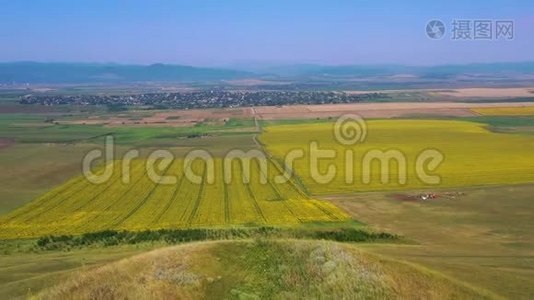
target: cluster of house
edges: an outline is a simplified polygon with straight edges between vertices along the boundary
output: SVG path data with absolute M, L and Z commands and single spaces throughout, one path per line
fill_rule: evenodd
M 210 90 L 208 91 L 200 91 L 177 93 L 146 93 L 117 95 L 95 94 L 68 95 L 62 94 L 33 94 L 22 96 L 19 102 L 23 104 L 62 105 L 94 105 L 151 106 L 182 109 L 201 108 L 228 107 L 265 106 L 273 106 L 297 104 L 321 104 L 354 103 L 388 97 L 382 93 L 349 94 L 341 92 L 321 91 L 236 91 Z

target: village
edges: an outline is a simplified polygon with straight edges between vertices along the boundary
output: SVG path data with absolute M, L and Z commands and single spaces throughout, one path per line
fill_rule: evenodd
M 200 91 L 177 93 L 150 93 L 115 95 L 105 94 L 66 95 L 60 94 L 31 94 L 20 97 L 19 104 L 37 104 L 50 106 L 59 105 L 105 105 L 128 106 L 149 106 L 157 108 L 191 109 L 196 108 L 248 107 L 253 106 L 273 106 L 297 104 L 324 104 L 355 103 L 373 100 L 380 98 L 387 98 L 386 94 L 376 93 L 350 94 L 339 92 L 301 91 L 234 91 L 211 90 L 207 91 Z

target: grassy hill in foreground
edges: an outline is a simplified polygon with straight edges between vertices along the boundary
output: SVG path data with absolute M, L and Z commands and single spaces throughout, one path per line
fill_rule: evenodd
M 69 299 L 158 298 L 211 298 L 215 296 L 219 298 L 254 299 L 259 298 L 382 298 L 493 298 L 492 294 L 452 280 L 427 269 L 391 260 L 364 252 L 351 245 L 321 241 L 269 240 L 243 241 L 203 242 L 160 249 L 74 275 L 68 280 L 37 295 L 40 299 Z

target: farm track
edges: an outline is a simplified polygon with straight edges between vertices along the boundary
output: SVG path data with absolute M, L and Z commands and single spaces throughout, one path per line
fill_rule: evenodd
M 146 204 L 149 199 L 154 193 L 154 192 L 160 183 L 159 182 L 154 184 L 150 191 L 131 211 L 119 220 L 114 224 L 111 226 L 114 228 L 125 221 L 139 210 L 142 206 Z M 169 164 L 165 169 L 163 173 L 164 177 L 166 175 L 172 164 Z
M 231 224 L 231 217 L 230 212 L 231 210 L 228 190 L 228 186 L 225 181 L 224 183 L 223 181 L 224 193 L 224 211 L 225 223 L 229 224 L 230 222 Z
M 119 176 L 115 176 L 111 178 L 111 180 L 106 183 L 104 188 L 95 192 L 94 188 L 91 192 L 94 195 L 86 200 L 81 201 L 77 201 L 77 207 L 71 210 L 75 213 L 85 209 L 85 207 L 89 205 L 96 199 L 101 195 L 107 192 L 107 190 L 117 184 L 121 184 L 121 182 L 119 182 L 123 179 Z
M 180 178 L 178 179 L 178 183 L 175 188 L 171 196 L 168 200 L 163 209 L 156 216 L 150 223 L 150 225 L 152 225 L 158 223 L 163 215 L 167 212 L 173 201 L 177 196 L 181 189 L 184 181 L 185 176 L 183 172 L 182 171 Z
M 172 209 L 165 214 L 169 215 L 171 220 L 170 224 L 175 224 L 183 227 L 187 227 L 187 221 L 194 207 L 194 203 L 198 197 L 201 188 L 200 185 L 191 183 L 189 180 L 185 180 L 186 184 L 190 185 L 190 188 L 185 188 L 184 195 L 185 193 L 185 197 L 179 198 L 175 198 L 174 201 L 178 207 L 177 211 L 180 212 L 180 216 L 177 220 L 173 220 L 172 215 L 173 211 Z M 195 166 L 198 172 L 198 165 L 191 165 L 193 170 Z M 185 205 L 181 205 L 183 201 L 182 199 L 186 201 Z M 201 172 L 204 172 L 203 168 Z
M 258 203 L 258 201 L 255 196 L 249 183 L 245 184 L 246 187 L 250 197 L 250 199 L 257 213 L 260 217 L 261 218 L 260 222 L 265 223 L 267 223 L 267 221 Z
M 193 209 L 191 213 L 188 218 L 187 224 L 190 226 L 192 225 L 194 218 L 196 218 L 200 204 L 202 200 L 202 198 L 205 188 L 207 172 L 207 168 L 205 166 L 202 177 L 202 181 L 200 184 L 199 191 L 198 191 L 196 199 L 194 203 Z
M 82 228 L 88 224 L 97 224 L 99 230 L 107 228 L 111 229 L 110 223 L 114 222 L 114 219 L 102 215 L 103 212 L 111 212 L 113 207 L 120 205 L 117 203 L 123 203 L 128 201 L 127 196 L 131 193 L 131 189 L 128 189 L 126 185 L 119 189 L 118 197 L 112 200 L 106 197 L 108 199 L 96 199 L 93 201 L 88 203 L 89 205 L 94 203 L 97 205 L 95 210 L 88 209 L 89 212 L 101 212 L 99 213 L 94 213 L 93 217 L 85 220 L 86 221 L 78 225 Z M 143 179 L 142 175 L 130 184 L 134 187 L 138 186 L 139 182 Z M 141 169 L 144 164 L 143 162 L 137 166 L 136 170 Z M 116 183 L 109 186 L 111 189 L 117 185 Z M 109 203 L 104 202 L 107 200 Z M 101 206 L 98 204 L 104 204 Z M 98 201 L 100 200 L 105 200 L 103 201 Z

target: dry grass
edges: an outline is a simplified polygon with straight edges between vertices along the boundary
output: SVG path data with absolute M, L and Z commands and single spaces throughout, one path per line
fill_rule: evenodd
M 65 120 L 59 121 L 64 124 L 106 125 L 111 127 L 118 126 L 153 127 L 192 127 L 199 123 L 206 122 L 212 122 L 218 125 L 223 125 L 228 120 L 232 118 L 243 119 L 249 119 L 251 116 L 250 108 L 222 108 L 220 109 L 202 109 L 180 110 L 172 110 L 156 111 L 148 113 L 144 112 L 132 111 L 127 113 L 110 116 L 93 116 L 81 119 Z
M 532 97 L 534 94 L 534 88 L 529 88 L 468 88 L 456 89 L 448 91 L 437 91 L 436 93 L 446 96 L 457 97 L 466 97 L 470 98 L 473 97 L 496 98 L 521 97 Z
M 47 290 L 36 296 L 40 299 L 141 299 L 152 298 L 162 299 L 237 298 L 242 299 L 273 298 L 277 299 L 318 298 L 334 299 L 349 298 L 374 298 L 389 299 L 400 298 L 423 299 L 466 298 L 493 298 L 492 294 L 453 281 L 436 273 L 420 267 L 409 265 L 366 253 L 352 246 L 329 242 L 289 241 L 204 242 L 158 250 L 88 271 L 78 273 L 65 282 Z
M 378 230 L 399 234 L 415 242 L 410 245 L 365 245 L 366 250 L 391 256 L 403 261 L 411 261 L 444 273 L 459 280 L 488 289 L 509 299 L 528 299 L 534 294 L 534 260 L 532 254 L 534 250 L 534 214 L 532 196 L 534 192 L 534 185 L 522 185 L 485 188 L 466 188 L 434 192 L 441 196 L 434 200 L 422 201 L 407 197 L 429 191 L 396 192 L 391 193 L 375 192 L 331 197 L 332 201 L 345 209 L 355 218 Z
M 453 116 L 472 116 L 477 114 L 470 109 L 479 107 L 526 106 L 534 106 L 534 104 L 529 102 L 499 103 L 471 103 L 449 102 L 392 102 L 388 103 L 361 103 L 339 104 L 303 105 L 275 106 L 268 106 L 235 108 L 176 110 L 156 111 L 147 115 L 135 111 L 110 117 L 89 118 L 59 121 L 64 124 L 98 124 L 110 126 L 163 127 L 191 127 L 198 123 L 213 122 L 217 124 L 223 124 L 225 120 L 234 119 L 245 120 L 250 119 L 254 116 L 264 120 L 307 119 L 336 117 L 349 113 L 355 113 L 367 118 L 388 118 L 415 115 Z

